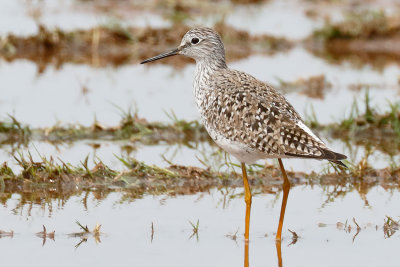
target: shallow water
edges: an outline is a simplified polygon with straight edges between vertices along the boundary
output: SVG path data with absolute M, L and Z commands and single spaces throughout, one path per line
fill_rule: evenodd
M 31 142 L 25 147 L 23 146 L 19 147 L 4 145 L 0 151 L 0 162 L 7 162 L 8 166 L 12 168 L 15 173 L 19 173 L 22 169 L 12 156 L 12 154 L 18 157 L 20 153 L 26 156 L 30 153 L 34 161 L 41 162 L 43 157 L 47 159 L 53 158 L 58 163 L 64 162 L 72 164 L 74 166 L 79 166 L 83 163 L 88 156 L 88 167 L 93 168 L 100 160 L 112 169 L 119 171 L 126 169 L 125 165 L 117 157 L 126 158 L 131 157 L 150 165 L 154 165 L 162 167 L 167 167 L 172 164 L 205 168 L 209 167 L 215 171 L 229 171 L 232 169 L 226 163 L 226 161 L 239 164 L 235 158 L 228 155 L 216 146 L 206 142 L 192 143 L 188 145 L 178 143 L 173 145 L 164 143 L 156 145 L 145 145 L 128 141 L 110 141 L 82 140 L 71 143 L 65 143 L 53 144 L 48 142 L 38 141 Z M 362 160 L 367 153 L 365 147 L 356 145 L 347 145 L 338 140 L 325 138 L 322 134 L 321 138 L 327 140 L 326 144 L 335 151 L 339 151 L 347 156 L 350 163 L 356 164 Z M 327 161 L 323 161 L 304 159 L 284 159 L 285 166 L 286 170 L 310 173 L 313 171 L 319 173 L 327 169 L 330 165 Z M 377 169 L 386 168 L 389 164 L 399 162 L 400 155 L 389 155 L 378 150 L 372 150 L 368 158 L 368 163 L 373 167 Z M 256 162 L 261 165 L 268 164 L 277 164 L 277 160 L 269 159 Z M 239 168 L 235 171 L 240 172 Z
M 29 0 L 4 0 L 0 2 L 0 36 L 4 36 L 8 34 L 14 34 L 20 36 L 27 36 L 36 34 L 39 28 L 39 24 L 51 29 L 58 28 L 66 31 L 70 31 L 82 29 L 90 29 L 102 25 L 110 25 L 117 24 L 122 26 L 127 25 L 142 27 L 150 26 L 153 27 L 165 27 L 170 25 L 170 23 L 158 15 L 147 12 L 137 12 L 133 9 L 130 9 L 131 12 L 122 16 L 123 9 L 116 13 L 114 10 L 103 10 L 103 12 L 99 12 L 92 8 L 83 1 L 69 0 L 65 0 L 51 1 L 47 0 L 43 1 Z
M 75 123 L 90 125 L 97 119 L 100 123 L 111 126 L 118 125 L 123 112 L 130 108 L 138 110 L 139 116 L 151 121 L 173 122 L 168 114 L 173 111 L 177 118 L 187 120 L 200 119 L 193 100 L 192 85 L 194 66 L 190 65 L 182 70 L 175 70 L 169 66 L 159 65 L 128 65 L 115 68 L 95 68 L 85 65 L 67 64 L 58 69 L 49 66 L 43 74 L 38 74 L 36 65 L 28 61 L 21 60 L 10 63 L 0 62 L 0 74 L 3 82 L 0 87 L 3 94 L 0 100 L 0 115 L 12 114 L 20 121 L 33 127 L 49 127 L 59 123 L 64 124 Z M 318 120 L 322 124 L 338 121 L 349 113 L 353 102 L 357 101 L 362 113 L 364 109 L 365 89 L 351 90 L 351 85 L 361 83 L 370 85 L 369 92 L 372 107 L 382 112 L 389 110 L 388 101 L 395 102 L 400 92 L 399 88 L 400 66 L 392 64 L 381 70 L 373 69 L 369 64 L 357 69 L 349 64 L 331 65 L 301 48 L 296 48 L 286 53 L 282 53 L 267 57 L 256 55 L 231 64 L 233 68 L 249 72 L 259 79 L 272 82 L 277 86 L 278 77 L 286 81 L 291 81 L 316 75 L 323 74 L 332 85 L 331 89 L 327 90 L 323 99 L 311 98 L 300 92 L 292 91 L 285 95 L 303 117 L 314 109 Z M 168 146 L 164 144 L 153 146 L 138 145 L 128 142 L 100 142 L 87 140 L 70 144 L 63 144 L 56 146 L 43 142 L 34 142 L 21 151 L 30 151 L 38 159 L 37 149 L 42 156 L 60 158 L 64 161 L 78 164 L 89 154 L 91 160 L 97 157 L 113 168 L 119 169 L 123 166 L 114 156 L 126 155 L 121 146 L 127 145 L 136 150 L 130 155 L 149 164 L 164 166 L 168 165 L 161 155 L 176 164 L 199 166 L 204 167 L 197 158 L 204 159 L 217 150 L 206 144 L 201 145 L 202 149 L 195 149 L 180 145 Z M 327 140 L 326 136 L 322 136 L 334 150 L 339 151 L 349 156 L 351 162 L 358 163 L 365 154 L 365 149 L 354 145 L 350 147 L 337 140 Z M 318 172 L 327 167 L 325 162 L 305 160 L 287 160 L 286 166 L 290 170 L 311 172 L 313 170 Z M 376 168 L 386 168 L 390 161 L 396 162 L 398 155 L 393 159 L 378 151 L 373 151 L 369 162 Z M 9 154 L 10 148 L 4 147 L 0 154 L 0 162 L 8 161 L 12 167 L 13 161 Z M 94 149 L 89 145 L 94 143 L 101 144 L 100 148 Z M 298 64 L 306 64 L 306 68 Z
M 233 13 L 226 19 L 226 22 L 237 28 L 246 30 L 251 33 L 254 34 L 266 33 L 274 36 L 283 37 L 290 39 L 303 39 L 307 37 L 316 29 L 323 26 L 323 20 L 305 16 L 305 12 L 308 5 L 296 0 L 291 0 L 287 1 L 270 1 L 261 7 L 256 5 L 244 6 L 235 9 Z M 288 20 L 292 23 L 287 23 Z
M 2 262 L 9 265 L 19 266 L 34 262 L 41 262 L 41 266 L 53 266 L 56 260 L 62 258 L 57 266 L 86 265 L 107 266 L 111 265 L 126 266 L 136 265 L 145 266 L 206 266 L 242 266 L 244 244 L 242 235 L 244 227 L 244 202 L 242 197 L 229 198 L 229 195 L 241 193 L 242 189 L 233 190 L 224 201 L 225 188 L 221 191 L 214 189 L 207 193 L 174 197 L 162 196 L 147 196 L 130 203 L 126 202 L 120 203 L 122 193 L 112 193 L 105 199 L 96 199 L 95 195 L 89 193 L 86 209 L 82 202 L 86 195 L 72 197 L 62 206 L 53 200 L 53 209 L 50 214 L 48 209 L 36 204 L 29 210 L 27 205 L 21 208 L 16 208 L 20 196 L 16 194 L 0 207 L 0 230 L 15 230 L 14 238 L 4 237 L 0 239 L 0 248 L 2 252 Z M 382 227 L 387 214 L 395 219 L 399 217 L 397 204 L 400 199 L 399 191 L 389 193 L 378 187 L 372 188 L 366 196 L 369 206 L 362 200 L 357 192 L 353 191 L 331 202 L 325 203 L 326 195 L 321 187 L 295 187 L 290 193 L 284 228 L 282 248 L 283 266 L 376 266 L 383 262 L 388 266 L 398 266 L 399 261 L 396 256 L 399 234 L 395 233 L 392 237 L 385 239 Z M 250 266 L 278 266 L 274 238 L 273 238 L 278 219 L 281 199 L 273 195 L 259 194 L 254 197 L 251 221 Z M 81 241 L 79 237 L 69 237 L 68 234 L 81 231 L 75 223 L 76 220 L 92 229 L 97 222 L 102 225 L 99 244 L 91 236 L 76 249 L 75 245 Z M 42 230 L 42 225 L 46 226 L 48 231 L 55 231 L 55 242 L 49 238 L 42 247 L 42 240 L 33 234 Z M 353 227 L 350 233 L 337 229 L 336 224 L 347 221 Z M 198 238 L 193 237 L 190 223 L 199 220 L 199 229 Z M 295 231 L 300 237 L 296 243 L 291 245 L 291 234 L 287 229 Z M 353 241 L 356 232 L 353 216 L 362 229 Z M 227 236 L 234 233 L 238 230 L 236 242 Z M 152 222 L 154 227 L 153 239 L 151 242 L 151 226 Z
M 128 190 L 111 187 L 112 193 L 95 190 L 71 196 L 59 196 L 57 191 L 40 194 L 24 192 L 25 204 L 21 205 L 21 195 L 16 193 L 0 205 L 0 231 L 14 231 L 13 237 L 0 235 L 1 262 L 5 265 L 14 266 L 36 265 L 49 266 L 242 266 L 244 261 L 244 205 L 242 188 L 216 188 L 195 195 L 159 196 L 144 195 L 141 199 L 133 199 Z M 65 64 L 57 68 L 50 65 L 40 74 L 36 63 L 26 60 L 0 61 L 0 121 L 10 114 L 23 123 L 33 127 L 50 127 L 58 123 L 91 125 L 95 119 L 108 126 L 118 126 L 122 111 L 137 108 L 139 116 L 151 121 L 172 122 L 167 113 L 174 112 L 179 119 L 199 120 L 192 96 L 193 64 L 179 70 L 170 66 L 155 64 L 97 68 L 87 65 Z M 400 194 L 396 189 L 386 190 L 379 186 L 369 188 L 366 194 L 354 184 L 344 188 L 331 186 L 296 186 L 290 192 L 284 227 L 282 249 L 283 266 L 399 266 L 400 261 L 397 256 L 400 235 L 397 231 L 389 239 L 382 229 L 387 215 L 398 221 Z M 268 56 L 255 54 L 229 65 L 233 68 L 247 72 L 278 87 L 280 79 L 288 82 L 323 74 L 332 87 L 324 93 L 323 99 L 310 98 L 302 92 L 291 91 L 286 94 L 288 99 L 302 115 L 310 114 L 313 106 L 319 122 L 325 124 L 337 121 L 349 113 L 353 101 L 358 101 L 362 113 L 366 89 L 356 90 L 349 89 L 356 83 L 368 84 L 372 106 L 383 112 L 388 109 L 388 101 L 396 102 L 399 98 L 400 64 L 387 64 L 378 69 L 369 64 L 355 66 L 350 62 L 332 64 L 310 53 L 299 44 L 287 52 Z M 18 150 L 24 153 L 31 152 L 35 162 L 42 156 L 78 165 L 89 155 L 89 168 L 94 166 L 94 160 L 101 160 L 112 169 L 121 170 L 125 168 L 115 156 L 130 156 L 146 163 L 163 167 L 174 164 L 204 167 L 200 161 L 206 161 L 217 170 L 227 170 L 223 157 L 219 156 L 217 147 L 204 142 L 189 147 L 181 144 L 145 145 L 128 141 L 81 140 L 77 142 L 53 144 L 36 140 Z M 105 24 L 163 27 L 172 23 L 159 14 L 142 11 L 131 13 L 129 9 L 112 9 L 101 12 L 88 8 L 84 1 L 9 1 L 0 1 L 0 37 L 7 34 L 28 35 L 37 32 L 39 22 L 48 27 L 59 27 L 64 30 L 86 29 Z M 310 1 L 294 0 L 286 1 L 272 0 L 260 5 L 238 5 L 225 16 L 225 23 L 254 34 L 266 33 L 294 40 L 304 38 L 324 23 L 324 16 L 328 14 L 333 21 L 342 20 L 345 3 L 320 3 L 317 17 L 307 17 L 305 12 L 314 6 Z M 251 221 L 250 266 L 279 266 L 274 239 L 280 209 L 281 195 L 259 193 L 255 188 Z M 350 162 L 358 163 L 366 153 L 364 147 L 329 138 L 322 133 L 322 138 L 335 150 L 349 156 Z M 327 167 L 327 162 L 297 159 L 283 161 L 287 170 L 321 172 Z M 393 157 L 376 150 L 370 154 L 369 163 L 376 168 L 383 168 L 400 161 L 399 154 Z M 93 229 L 98 222 L 102 225 L 99 238 L 89 235 L 86 240 L 68 235 L 80 231 L 76 221 Z M 3 144 L 0 148 L 0 163 L 7 161 L 17 174 L 20 170 L 11 155 L 12 147 Z M 400 7 L 390 0 L 370 2 L 377 9 L 382 8 L 394 14 Z M 49 232 L 56 231 L 54 240 L 48 237 L 45 242 L 34 234 L 41 231 L 44 224 Z M 219 18 L 215 17 L 194 19 L 191 24 L 202 24 Z M 192 225 L 199 219 L 199 234 L 193 236 Z M 289 229 L 301 236 L 294 245 Z M 347 222 L 351 227 L 351 231 L 336 227 Z M 353 217 L 361 228 L 358 235 Z M 33 13 L 41 11 L 36 21 Z M 231 239 L 237 231 L 236 241 Z M 0 193 L 1 199 L 9 197 Z
M 206 25 L 210 26 L 217 21 L 223 20 L 228 24 L 253 34 L 263 33 L 290 39 L 299 39 L 306 38 L 316 29 L 324 25 L 324 21 L 328 18 L 333 22 L 341 21 L 345 18 L 346 12 L 368 8 L 372 10 L 383 10 L 391 15 L 396 15 L 400 11 L 400 6 L 397 0 L 366 1 L 367 5 L 363 5 L 357 0 L 336 2 L 293 0 L 282 1 L 278 0 L 269 0 L 262 4 L 235 5 L 229 4 L 229 1 L 201 5 L 201 1 L 191 1 L 195 10 L 208 5 L 211 9 L 203 14 L 191 13 L 187 22 L 192 25 Z M 158 4 L 151 1 L 146 5 L 141 1 L 122 1 L 118 3 L 111 1 L 102 1 L 92 2 L 72 0 L 60 0 L 56 1 L 46 0 L 2 0 L 0 4 L 0 36 L 11 33 L 18 35 L 29 35 L 37 33 L 39 23 L 49 28 L 58 28 L 68 31 L 79 29 L 87 29 L 103 25 L 110 25 L 114 24 L 143 27 L 170 27 L 174 22 L 169 20 L 167 16 L 162 16 L 159 11 L 151 12 Z M 208 12 L 214 15 L 207 16 Z
M 159 14 L 141 10 L 135 10 L 135 6 L 147 6 L 140 2 L 126 1 L 117 4 L 104 1 L 88 4 L 84 1 L 68 0 L 60 0 L 56 2 L 47 0 L 43 1 L 21 0 L 2 0 L 0 5 L 0 24 L 0 35 L 5 35 L 11 33 L 18 35 L 30 35 L 38 32 L 38 23 L 49 28 L 58 28 L 68 31 L 79 29 L 87 29 L 102 25 L 110 25 L 114 23 L 133 26 L 144 27 L 148 26 L 155 27 L 168 27 L 173 23 Z M 301 1 L 295 0 L 284 2 L 274 0 L 262 5 L 238 6 L 229 9 L 227 3 L 220 3 L 220 12 L 213 10 L 216 14 L 210 18 L 199 16 L 190 18 L 191 24 L 200 25 L 209 24 L 210 21 L 218 21 L 224 16 L 227 23 L 238 28 L 247 30 L 251 33 L 264 33 L 296 39 L 306 37 L 317 27 L 322 25 L 322 19 L 310 18 L 304 15 L 305 8 Z M 284 22 L 289 19 L 294 22 L 290 25 Z M 155 5 L 149 2 L 148 7 Z
M 49 127 L 58 122 L 65 123 L 78 123 L 91 126 L 95 118 L 101 123 L 108 125 L 117 125 L 121 119 L 120 110 L 137 109 L 139 116 L 151 121 L 171 121 L 168 115 L 173 111 L 179 119 L 191 120 L 200 118 L 194 104 L 192 89 L 194 66 L 190 65 L 180 71 L 167 66 L 155 64 L 147 66 L 139 65 L 129 65 L 116 68 L 95 68 L 85 65 L 64 64 L 59 70 L 49 66 L 43 74 L 38 74 L 36 65 L 30 61 L 19 60 L 11 63 L 0 62 L 0 75 L 2 82 L 0 89 L 4 93 L 0 100 L 0 114 L 12 113 L 18 120 L 34 127 Z M 348 114 L 354 101 L 358 102 L 362 112 L 365 95 L 365 86 L 360 90 L 350 90 L 349 86 L 361 83 L 368 85 L 371 99 L 371 106 L 380 108 L 382 112 L 388 110 L 388 101 L 395 101 L 399 96 L 399 87 L 400 65 L 389 65 L 381 70 L 377 70 L 368 65 L 357 69 L 348 64 L 332 65 L 301 48 L 296 48 L 287 53 L 281 53 L 269 57 L 257 55 L 231 64 L 232 68 L 245 71 L 264 81 L 277 85 L 279 80 L 290 81 L 323 74 L 333 87 L 325 93 L 324 100 L 310 98 L 300 92 L 291 92 L 286 95 L 288 99 L 301 114 L 311 114 L 311 106 L 316 110 L 318 121 L 324 124 L 336 121 Z

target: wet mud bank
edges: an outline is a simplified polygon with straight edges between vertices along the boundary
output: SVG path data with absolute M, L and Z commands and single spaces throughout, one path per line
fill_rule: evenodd
M 198 120 L 188 121 L 172 117 L 172 123 L 150 122 L 134 113 L 125 112 L 118 125 L 114 126 L 106 126 L 96 121 L 90 126 L 74 125 L 56 125 L 46 128 L 32 128 L 28 125 L 24 125 L 12 116 L 0 122 L 0 145 L 24 145 L 34 141 L 45 141 L 54 144 L 66 142 L 71 143 L 81 140 L 98 140 L 113 141 L 128 140 L 133 143 L 141 143 L 146 145 L 167 144 L 187 144 L 191 142 L 206 142 L 214 146 L 214 144 L 203 126 Z M 306 117 L 306 124 L 317 133 L 323 132 L 324 136 L 345 141 L 347 143 L 362 145 L 366 147 L 373 147 L 392 155 L 398 154 L 400 150 L 400 109 L 398 103 L 390 103 L 391 111 L 384 113 L 377 112 L 377 107 L 371 107 L 369 95 L 365 95 L 365 112 L 359 112 L 360 108 L 354 104 L 349 115 L 340 121 L 325 125 L 320 124 L 316 118 L 312 116 Z M 299 85 L 293 85 L 283 84 L 286 88 L 302 86 L 308 87 L 308 93 L 316 97 L 320 96 L 317 92 L 321 92 L 320 88 L 329 88 L 329 84 L 322 77 L 316 77 L 307 82 L 301 80 Z
M 28 196 L 34 196 L 40 198 L 61 198 L 81 193 L 86 190 L 105 193 L 122 190 L 132 198 L 139 198 L 145 194 L 157 195 L 162 194 L 176 195 L 183 194 L 193 194 L 199 192 L 205 192 L 212 188 L 221 188 L 225 187 L 234 188 L 243 186 L 241 173 L 233 170 L 225 172 L 217 172 L 207 168 L 174 165 L 164 168 L 139 162 L 133 158 L 118 158 L 126 167 L 122 170 L 113 170 L 99 160 L 93 168 L 88 168 L 88 158 L 82 160 L 80 166 L 73 166 L 60 160 L 42 158 L 40 161 L 34 161 L 30 155 L 19 155 L 14 157 L 22 170 L 18 173 L 14 173 L 5 162 L 0 167 L 0 182 L 1 196 L 6 199 L 19 192 Z M 380 186 L 386 190 L 399 189 L 400 185 L 400 167 L 393 166 L 382 169 L 373 169 L 364 157 L 358 164 L 349 164 L 348 169 L 340 168 L 334 165 L 322 173 L 287 172 L 292 186 L 333 186 L 334 190 L 343 193 L 356 189 L 361 195 L 367 193 L 369 189 L 375 186 Z M 274 194 L 282 190 L 281 173 L 277 167 L 272 165 L 261 166 L 255 165 L 248 168 L 250 183 L 254 192 L 270 193 Z
M 341 61 L 346 59 L 355 62 L 372 63 L 380 65 L 384 64 L 385 62 L 398 63 L 400 58 L 400 21 L 397 16 L 387 16 L 384 11 L 364 11 L 348 14 L 345 20 L 341 22 L 333 24 L 329 22 L 322 28 L 314 32 L 313 35 L 306 40 L 306 47 L 318 55 Z
M 11 35 L 2 38 L 0 44 L 0 56 L 8 61 L 20 59 L 27 59 L 37 63 L 43 71 L 48 64 L 59 66 L 65 63 L 72 63 L 87 64 L 95 66 L 116 66 L 131 63 L 137 63 L 144 59 L 176 47 L 182 37 L 190 28 L 182 24 L 178 24 L 168 28 L 140 28 L 116 26 L 102 26 L 89 30 L 79 30 L 71 32 L 66 32 L 59 29 L 50 30 L 40 25 L 38 35 L 26 37 Z M 227 56 L 228 60 L 232 61 L 247 57 L 251 54 L 258 53 L 266 54 L 289 50 L 293 44 L 287 40 L 266 35 L 251 35 L 246 31 L 236 29 L 223 23 L 218 23 L 214 27 L 221 35 L 228 51 Z M 176 67 L 182 66 L 192 61 L 183 57 L 173 57 L 159 63 L 170 64 Z

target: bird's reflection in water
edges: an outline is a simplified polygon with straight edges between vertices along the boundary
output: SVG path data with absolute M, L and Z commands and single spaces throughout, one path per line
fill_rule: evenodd
M 249 242 L 245 242 L 244 251 L 244 267 L 249 267 Z M 281 247 L 281 243 L 280 241 L 276 241 L 276 248 L 278 264 L 279 267 L 282 267 L 282 258 Z
M 244 252 L 244 267 L 249 267 L 249 242 L 247 241 L 245 241 Z
M 278 262 L 278 266 L 281 267 L 282 267 L 282 260 L 281 247 L 281 243 L 280 241 L 276 241 L 276 247 Z

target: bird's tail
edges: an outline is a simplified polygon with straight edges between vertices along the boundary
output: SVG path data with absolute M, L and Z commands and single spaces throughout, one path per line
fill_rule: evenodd
M 329 161 L 338 165 L 347 169 L 348 169 L 348 166 L 343 163 L 342 161 L 338 160 L 329 160 Z

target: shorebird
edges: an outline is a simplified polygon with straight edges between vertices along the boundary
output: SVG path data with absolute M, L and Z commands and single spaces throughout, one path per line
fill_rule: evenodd
M 249 241 L 250 214 L 252 198 L 245 165 L 252 163 L 260 159 L 277 158 L 283 177 L 283 196 L 276 240 L 280 242 L 290 184 L 282 162 L 282 158 L 296 158 L 325 159 L 337 164 L 345 166 L 341 161 L 347 156 L 334 152 L 325 145 L 323 141 L 309 129 L 290 103 L 286 100 L 284 96 L 271 86 L 246 73 L 228 68 L 225 59 L 225 51 L 221 36 L 211 28 L 200 27 L 189 30 L 183 37 L 179 46 L 175 49 L 140 62 L 143 64 L 171 56 L 182 55 L 192 58 L 196 61 L 195 77 L 193 86 L 195 101 L 205 127 L 211 137 L 220 147 L 240 161 L 243 176 L 246 208 L 245 225 L 245 241 Z

